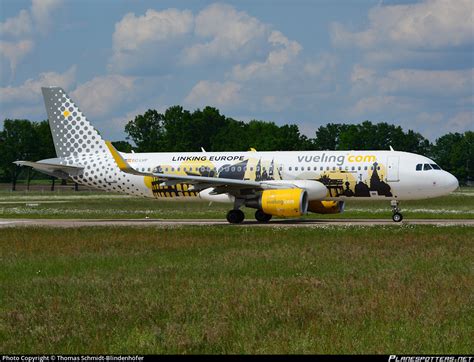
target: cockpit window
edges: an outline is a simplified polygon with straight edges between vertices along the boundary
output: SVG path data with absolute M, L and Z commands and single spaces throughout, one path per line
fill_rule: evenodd
M 433 169 L 437 170 L 441 170 L 441 167 L 436 164 L 430 164 Z
M 430 170 L 433 168 L 428 164 L 424 164 L 424 165 L 423 169 L 426 170 Z
M 420 164 L 417 164 L 416 167 L 416 171 L 421 171 L 422 170 L 422 166 L 424 165 Z

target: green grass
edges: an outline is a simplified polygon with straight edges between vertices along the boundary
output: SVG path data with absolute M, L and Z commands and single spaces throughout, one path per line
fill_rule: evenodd
M 144 228 L 78 228 L 74 229 L 12 228 L 2 229 L 0 233 L 0 348 L 3 353 L 348 353 L 472 354 L 474 315 L 474 279 L 473 270 L 474 244 L 472 227 L 403 226 L 399 227 L 255 228 L 221 227 Z
M 144 217 L 163 219 L 224 219 L 227 211 L 231 208 L 229 204 L 214 203 L 210 207 L 208 202 L 196 200 L 175 201 L 177 199 L 146 199 L 100 192 L 62 192 L 0 192 L 0 218 L 130 218 L 139 219 Z M 474 218 L 474 188 L 464 188 L 448 196 L 440 198 L 416 201 L 401 202 L 402 211 L 406 219 L 415 218 Z M 345 218 L 377 218 L 390 219 L 391 215 L 389 201 L 355 201 L 349 200 L 346 204 L 345 212 L 341 214 L 331 215 L 310 214 L 305 217 L 320 219 L 332 218 L 336 219 Z M 253 219 L 254 209 L 243 208 L 248 219 Z

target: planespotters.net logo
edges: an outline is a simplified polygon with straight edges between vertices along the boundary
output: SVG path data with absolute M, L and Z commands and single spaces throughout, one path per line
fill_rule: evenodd
M 391 362 L 474 362 L 474 357 L 470 356 L 404 356 L 390 355 L 388 361 Z

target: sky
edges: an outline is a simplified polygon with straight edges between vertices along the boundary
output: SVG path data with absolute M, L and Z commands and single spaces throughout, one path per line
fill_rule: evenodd
M 0 126 L 6 118 L 42 120 L 47 118 L 40 90 L 41 86 L 62 86 L 105 138 L 116 140 L 125 139 L 124 125 L 148 109 L 163 111 L 176 103 L 191 111 L 208 105 L 216 107 L 225 115 L 243 121 L 258 119 L 284 124 L 297 124 L 303 134 L 313 138 L 318 127 L 327 123 L 387 122 L 417 131 L 432 141 L 446 133 L 474 130 L 474 0 L 432 0 L 418 1 L 396 0 L 246 0 L 217 2 L 200 0 L 187 1 L 105 0 L 0 0 Z

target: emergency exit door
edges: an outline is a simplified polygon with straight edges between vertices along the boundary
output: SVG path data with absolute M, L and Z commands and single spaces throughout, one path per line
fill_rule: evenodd
M 398 182 L 399 180 L 399 156 L 388 156 L 387 163 L 387 177 L 386 177 L 388 182 Z

